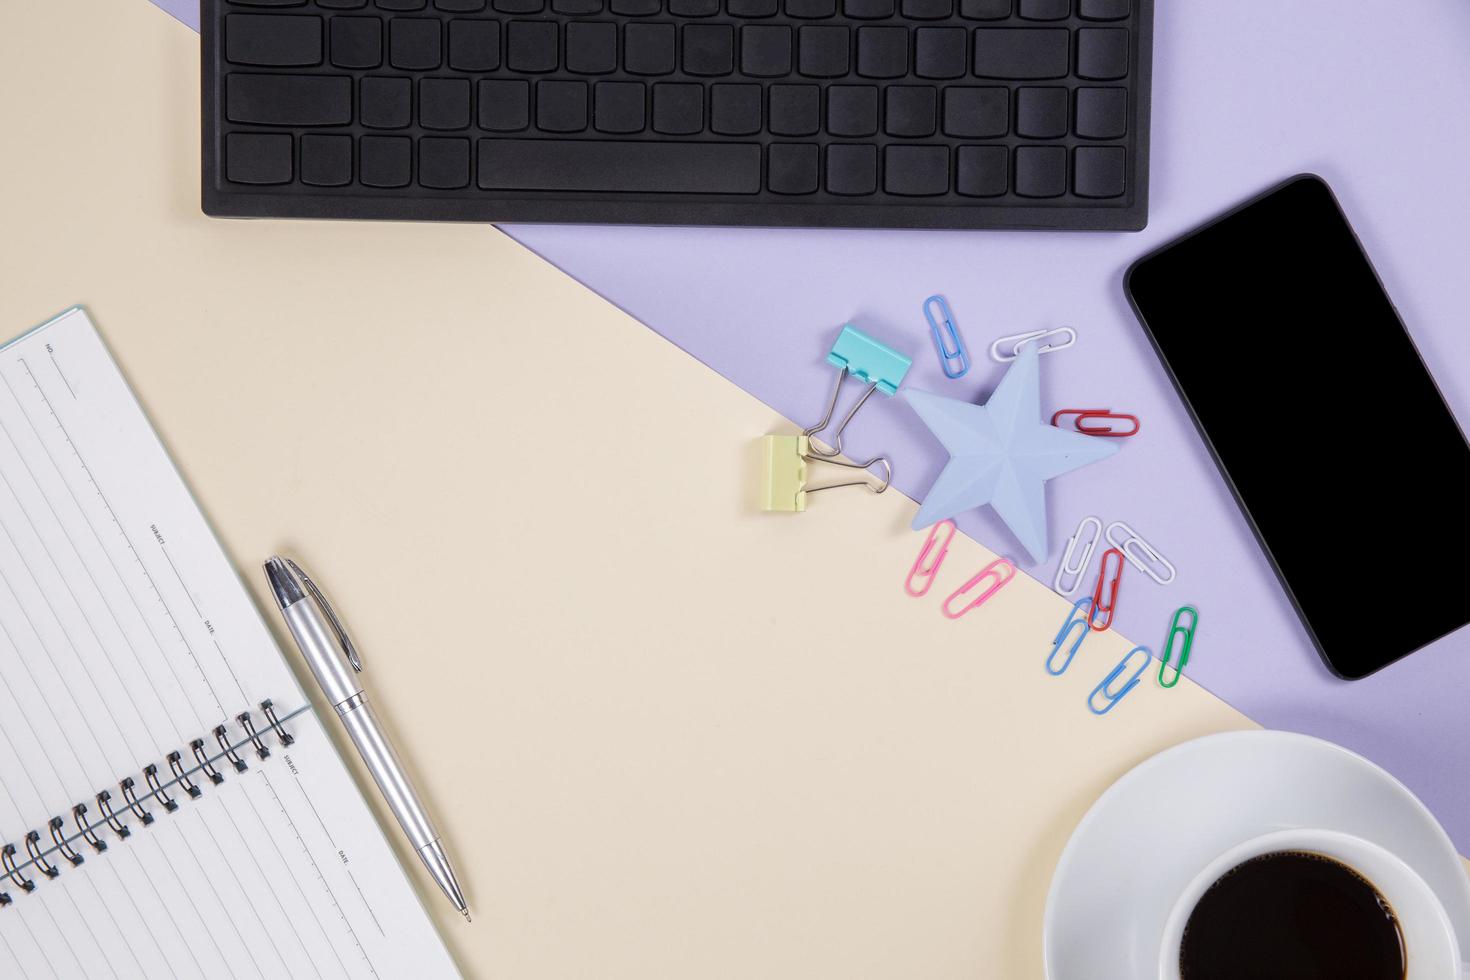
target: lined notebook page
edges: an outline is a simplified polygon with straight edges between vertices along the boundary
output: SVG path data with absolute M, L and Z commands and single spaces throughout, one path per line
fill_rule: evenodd
M 279 978 L 456 977 L 458 973 L 381 831 L 222 550 L 85 313 L 75 308 L 0 350 L 0 844 L 13 843 L 18 874 L 0 880 L 0 975 L 42 978 Z M 270 755 L 263 759 L 248 741 L 237 754 L 245 771 L 220 758 L 221 784 L 196 772 L 197 799 L 175 785 L 173 813 L 149 793 L 142 769 L 154 763 L 163 782 L 172 777 L 167 755 L 180 750 L 189 769 L 196 764 L 189 745 L 198 738 L 217 756 L 216 726 L 226 725 L 229 744 L 247 737 L 237 716 L 248 710 Z M 83 802 L 91 822 L 102 818 L 96 794 L 106 789 L 126 837 L 106 823 L 95 830 L 102 852 L 79 835 L 73 807 Z M 294 739 L 282 746 L 259 708 L 269 698 Z M 52 841 L 51 818 L 62 817 L 80 866 Z M 150 825 L 128 807 L 119 785 L 132 776 Z M 40 863 L 27 854 L 26 834 L 37 830 Z

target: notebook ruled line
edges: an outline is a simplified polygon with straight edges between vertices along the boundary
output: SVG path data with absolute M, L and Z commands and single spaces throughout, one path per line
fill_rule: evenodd
M 137 616 L 152 640 L 161 660 L 181 692 L 188 690 L 170 658 L 166 654 L 162 643 L 113 557 L 91 517 L 62 471 L 50 447 L 42 437 L 34 421 L 25 410 L 8 379 L 0 371 L 0 381 L 8 391 L 45 457 L 89 531 L 99 550 L 103 555 Z M 204 728 L 204 720 L 198 713 L 191 698 L 183 698 L 184 703 L 193 714 L 196 729 Z M 139 656 L 140 670 L 143 662 Z M 37 479 L 32 469 L 32 478 Z M 117 524 L 115 516 L 112 523 Z M 145 669 L 144 676 L 149 676 Z

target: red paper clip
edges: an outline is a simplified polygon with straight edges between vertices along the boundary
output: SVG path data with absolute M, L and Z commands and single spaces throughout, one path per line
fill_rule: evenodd
M 1054 413 L 1051 419 L 1052 426 L 1058 426 L 1060 419 L 1075 415 L 1074 425 L 1077 432 L 1094 436 L 1125 438 L 1135 435 L 1140 431 L 1140 422 L 1137 416 L 1129 414 L 1114 413 L 1109 409 L 1063 409 Z M 1088 420 L 1118 420 L 1132 423 L 1132 428 L 1125 430 L 1121 430 L 1108 426 L 1088 425 L 1084 423 Z
M 1097 584 L 1093 598 L 1093 613 L 1090 619 L 1090 625 L 1093 630 L 1104 631 L 1110 627 L 1113 616 L 1124 565 L 1124 557 L 1122 552 L 1116 548 L 1111 548 L 1103 553 Z M 1111 588 L 1108 601 L 1104 606 L 1102 600 L 1105 586 L 1109 579 L 1108 572 L 1108 556 L 1115 556 L 1117 568 L 1111 579 Z M 1098 617 L 1105 614 L 1105 618 L 1099 624 Z
M 1015 576 L 1016 569 L 1007 559 L 1001 558 L 989 564 L 947 598 L 941 610 L 947 618 L 956 619 L 987 601 Z M 951 611 L 951 602 L 967 593 L 987 577 L 994 578 L 994 582 L 987 587 L 976 599 L 957 611 Z
M 928 592 L 938 571 L 946 556 L 948 548 L 956 531 L 956 525 L 951 521 L 946 519 L 933 526 L 918 556 L 912 566 L 904 589 L 911 597 L 922 597 Z M 942 541 L 938 543 L 938 550 L 928 565 L 924 566 L 925 560 L 934 549 L 940 530 L 946 528 L 947 532 Z M 917 577 L 922 582 L 916 590 L 915 581 Z

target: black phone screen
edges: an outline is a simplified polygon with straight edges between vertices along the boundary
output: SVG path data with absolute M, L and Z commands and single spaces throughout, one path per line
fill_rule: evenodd
M 1133 264 L 1125 280 L 1129 298 L 1328 667 L 1344 678 L 1361 678 L 1470 621 L 1470 592 L 1463 570 L 1470 557 L 1470 447 L 1431 378 L 1332 192 L 1321 179 L 1307 174 L 1293 179 Z

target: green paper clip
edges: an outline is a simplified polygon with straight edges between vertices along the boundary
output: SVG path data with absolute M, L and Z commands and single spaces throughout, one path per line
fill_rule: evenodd
M 1198 621 L 1198 610 L 1192 606 L 1183 606 L 1175 611 L 1161 652 L 1158 679 L 1161 687 L 1170 688 L 1176 686 L 1190 657 L 1190 652 Z M 1183 637 L 1182 647 L 1179 651 L 1177 665 L 1174 669 L 1173 680 L 1165 681 L 1166 672 L 1173 655 L 1174 638 L 1181 633 Z M 1180 619 L 1186 612 L 1190 614 L 1190 620 L 1187 626 L 1180 623 Z

